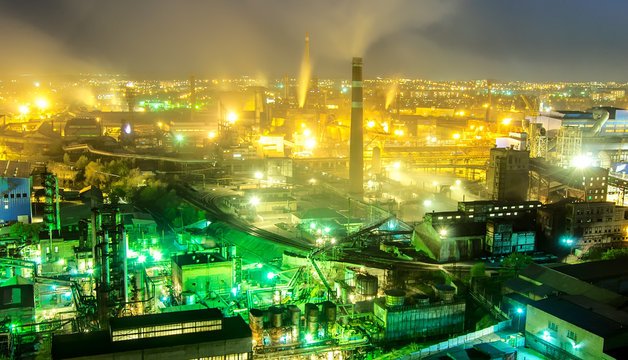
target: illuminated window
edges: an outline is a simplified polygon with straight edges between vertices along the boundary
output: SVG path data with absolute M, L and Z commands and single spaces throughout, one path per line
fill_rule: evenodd
M 571 330 L 567 330 L 567 338 L 568 338 L 574 341 L 574 342 L 577 341 L 577 335 L 573 332 Z
M 558 325 L 550 321 L 548 323 L 548 328 L 553 331 L 558 331 Z

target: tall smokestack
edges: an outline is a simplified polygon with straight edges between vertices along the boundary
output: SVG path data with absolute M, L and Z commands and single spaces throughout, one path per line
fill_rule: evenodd
M 359 57 L 354 57 L 352 61 L 352 92 L 351 115 L 350 155 L 350 193 L 357 195 L 363 194 L 363 101 L 362 74 L 363 60 Z

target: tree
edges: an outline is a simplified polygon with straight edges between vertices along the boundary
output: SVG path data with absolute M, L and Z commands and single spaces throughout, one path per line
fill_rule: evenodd
M 71 163 L 71 159 L 69 154 L 68 153 L 64 153 L 63 158 L 63 162 L 64 164 L 69 165 Z
M 75 165 L 77 168 L 82 170 L 86 168 L 86 167 L 90 162 L 88 158 L 85 156 L 83 155 L 82 154 L 76 162 Z
M 29 240 L 33 242 L 39 242 L 39 235 L 41 228 L 39 224 L 26 224 L 19 222 L 14 224 L 10 228 L 10 235 L 14 237 L 19 237 L 24 244 Z
M 482 277 L 486 275 L 486 265 L 483 263 L 476 263 L 471 267 L 470 271 L 470 275 L 472 278 L 475 277 Z
M 520 270 L 524 267 L 532 263 L 533 261 L 532 257 L 528 255 L 521 253 L 511 253 L 508 257 L 504 258 L 502 264 L 503 269 L 510 273 L 514 271 L 514 275 L 517 275 Z
M 628 258 L 628 249 L 624 248 L 620 249 L 611 249 L 602 254 L 601 259 L 604 260 L 610 260 Z

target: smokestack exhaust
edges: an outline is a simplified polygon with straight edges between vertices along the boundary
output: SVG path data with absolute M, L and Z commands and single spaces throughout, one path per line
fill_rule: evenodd
M 362 73 L 363 61 L 361 57 L 354 57 L 352 61 L 352 82 L 351 123 L 350 146 L 350 193 L 354 195 L 361 196 L 363 192 L 363 100 Z

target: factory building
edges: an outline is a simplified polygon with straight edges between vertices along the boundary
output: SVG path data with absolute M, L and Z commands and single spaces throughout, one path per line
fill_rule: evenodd
M 529 151 L 520 151 L 508 148 L 491 148 L 486 178 L 487 179 L 488 195 L 491 200 L 504 201 L 526 201 L 529 182 L 528 170 L 529 170 Z
M 173 288 L 180 294 L 187 292 L 198 296 L 203 297 L 211 291 L 230 291 L 234 285 L 234 261 L 228 259 L 220 254 L 214 253 L 200 253 L 198 252 L 175 255 L 171 258 L 172 268 L 172 278 Z
M 553 359 L 625 359 L 628 352 L 628 313 L 613 307 L 598 303 L 582 296 L 561 296 L 537 301 L 527 306 L 525 333 L 527 346 Z
M 237 360 L 252 359 L 252 343 L 251 330 L 240 316 L 224 318 L 219 309 L 196 310 L 109 319 L 109 331 L 96 331 L 66 335 L 54 335 L 52 342 L 52 359 L 86 359 L 95 360 L 118 359 L 186 359 Z
M 520 251 L 534 251 L 536 238 L 534 231 L 536 212 L 542 204 L 536 201 L 507 202 L 489 201 L 475 201 L 473 202 L 459 202 L 457 211 L 427 213 L 424 217 L 424 221 L 415 228 L 412 238 L 412 244 L 419 250 L 424 252 L 433 259 L 441 262 L 471 258 L 479 256 L 485 253 L 502 255 Z
M 31 202 L 31 164 L 26 162 L 6 161 L 0 161 L 0 224 L 15 221 L 19 221 L 29 223 L 32 217 Z
M 436 289 L 438 296 L 437 301 L 430 303 L 430 297 L 423 295 L 417 295 L 408 299 L 404 291 L 395 289 L 387 290 L 385 297 L 376 299 L 374 305 L 374 313 L 377 319 L 382 322 L 385 330 L 384 339 L 392 340 L 410 339 L 420 337 L 424 338 L 455 334 L 463 332 L 466 306 L 464 300 L 455 300 L 455 288 L 447 285 L 437 285 Z

